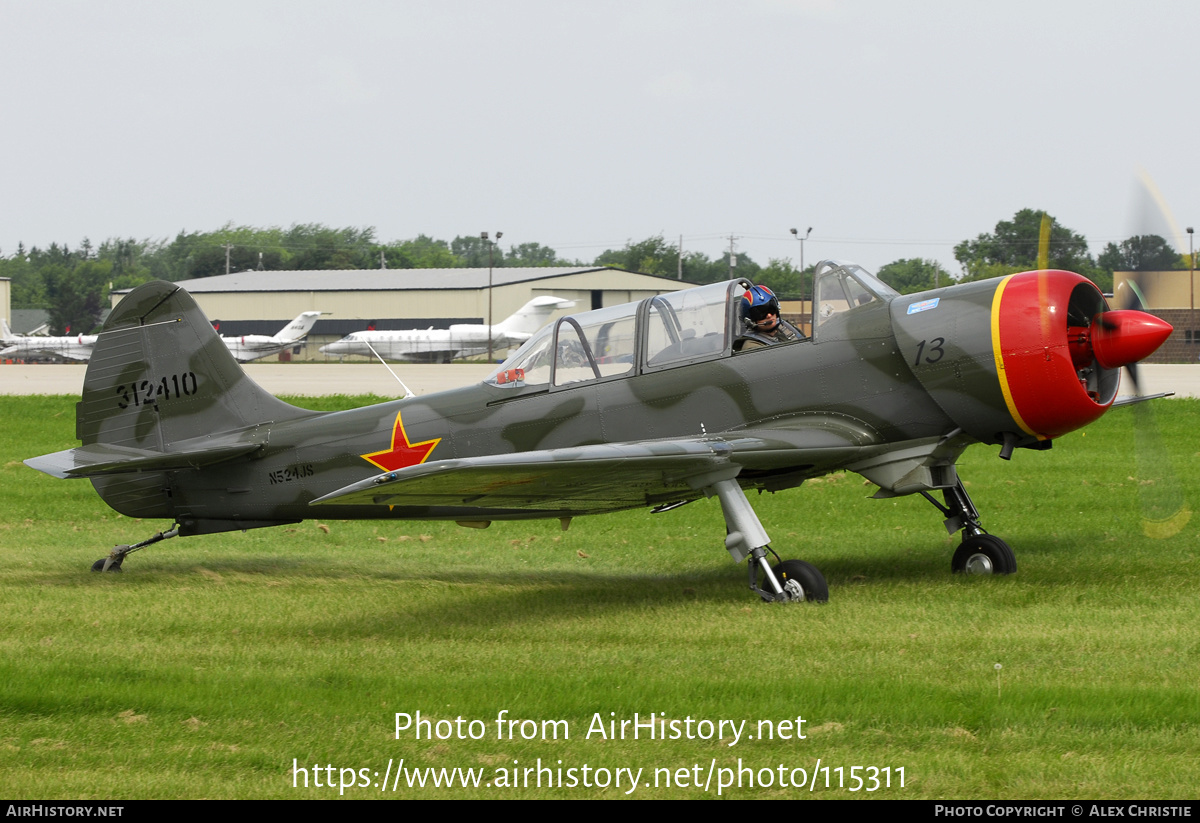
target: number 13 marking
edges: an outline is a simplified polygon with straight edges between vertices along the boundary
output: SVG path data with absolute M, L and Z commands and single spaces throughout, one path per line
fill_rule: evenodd
M 941 336 L 928 341 L 923 340 L 919 343 L 916 356 L 913 365 L 918 367 L 922 361 L 922 356 L 925 352 L 925 348 L 928 342 L 930 354 L 923 359 L 926 364 L 932 364 L 938 362 L 944 355 L 943 345 L 946 341 Z

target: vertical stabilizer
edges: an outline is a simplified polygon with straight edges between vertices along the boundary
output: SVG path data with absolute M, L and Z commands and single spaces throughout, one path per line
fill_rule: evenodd
M 529 301 L 516 312 L 494 327 L 493 333 L 531 335 L 541 329 L 556 309 L 573 307 L 575 302 L 552 296 L 540 296 Z
M 244 429 L 262 424 L 312 414 L 276 399 L 252 381 L 234 359 L 191 296 L 181 286 L 155 280 L 133 290 L 111 313 L 99 336 L 85 379 L 82 398 L 77 408 L 77 436 L 84 446 L 97 443 L 168 453 L 174 443 Z
M 282 328 L 272 339 L 280 344 L 288 344 L 298 342 L 306 337 L 322 314 L 320 311 L 307 311 L 302 313 Z

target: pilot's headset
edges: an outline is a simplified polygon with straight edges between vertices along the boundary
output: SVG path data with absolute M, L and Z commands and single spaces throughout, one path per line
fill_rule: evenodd
M 780 306 L 778 300 L 774 294 L 768 287 L 761 285 L 754 285 L 742 295 L 741 312 L 743 321 L 747 328 L 752 328 L 763 321 L 769 313 L 774 313 L 776 318 L 780 318 Z

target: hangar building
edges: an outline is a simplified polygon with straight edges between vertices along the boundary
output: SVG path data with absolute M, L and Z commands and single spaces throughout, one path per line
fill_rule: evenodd
M 1200 287 L 1200 272 L 1184 270 L 1164 271 L 1114 272 L 1114 294 L 1118 296 L 1109 302 L 1115 308 L 1123 307 L 1127 280 L 1136 282 L 1145 299 L 1145 310 L 1171 324 L 1174 330 L 1166 342 L 1143 362 L 1148 363 L 1196 363 L 1200 358 Z
M 449 268 L 445 269 L 409 269 L 252 271 L 181 281 L 210 319 L 219 323 L 222 335 L 273 334 L 302 311 L 317 310 L 330 313 L 318 321 L 301 356 L 307 359 L 323 359 L 318 346 L 367 327 L 373 320 L 376 330 L 446 328 L 455 323 L 487 323 L 489 268 Z M 591 267 L 498 267 L 491 270 L 493 323 L 499 323 L 535 296 L 550 295 L 576 301 L 575 307 L 554 316 L 636 301 L 646 297 L 690 287 L 694 283 L 613 268 Z M 112 293 L 114 306 L 128 290 Z

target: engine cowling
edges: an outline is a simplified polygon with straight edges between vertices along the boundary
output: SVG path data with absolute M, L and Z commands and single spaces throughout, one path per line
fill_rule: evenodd
M 1141 311 L 1111 311 L 1095 284 L 1080 275 L 1059 269 L 1025 272 L 991 280 L 966 283 L 931 292 L 897 298 L 892 304 L 893 328 L 910 369 L 942 409 L 969 435 L 982 442 L 1028 447 L 1072 431 L 1100 418 L 1116 398 L 1121 367 L 1142 359 L 1158 348 L 1173 330 L 1167 322 Z

